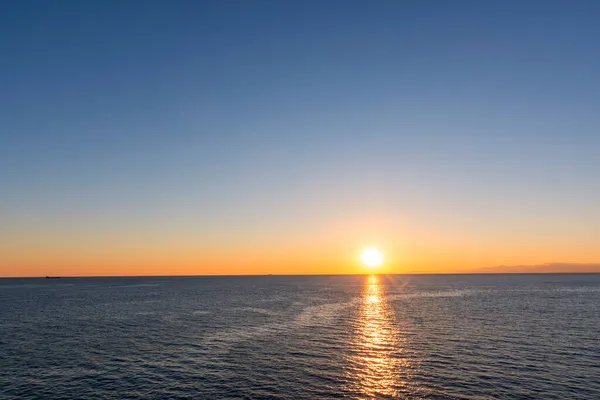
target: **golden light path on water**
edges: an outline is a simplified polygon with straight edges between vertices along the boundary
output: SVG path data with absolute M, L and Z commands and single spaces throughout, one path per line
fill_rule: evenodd
M 365 280 L 358 317 L 355 327 L 355 331 L 352 355 L 350 361 L 352 369 L 348 377 L 351 384 L 351 391 L 357 394 L 362 398 L 379 398 L 383 397 L 396 398 L 407 392 L 408 380 L 411 370 L 411 365 L 408 359 L 402 355 L 406 340 L 402 336 L 401 330 L 393 310 L 387 302 L 381 277 L 372 274 Z

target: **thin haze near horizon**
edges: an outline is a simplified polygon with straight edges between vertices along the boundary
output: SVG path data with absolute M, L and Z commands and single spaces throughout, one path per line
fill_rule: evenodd
M 357 257 L 364 246 L 380 247 L 387 259 L 380 272 L 465 272 L 497 266 L 551 265 L 559 271 L 600 271 L 600 187 L 596 176 L 600 168 L 600 54 L 598 50 L 600 3 L 593 1 L 252 1 L 130 1 L 4 1 L 0 15 L 0 183 L 0 276 L 91 275 L 295 274 L 364 272 Z

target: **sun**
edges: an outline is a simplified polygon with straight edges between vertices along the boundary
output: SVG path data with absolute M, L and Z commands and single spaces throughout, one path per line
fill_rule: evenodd
M 383 263 L 384 257 L 383 253 L 376 248 L 366 248 L 361 254 L 360 258 L 364 265 L 372 269 L 378 267 Z

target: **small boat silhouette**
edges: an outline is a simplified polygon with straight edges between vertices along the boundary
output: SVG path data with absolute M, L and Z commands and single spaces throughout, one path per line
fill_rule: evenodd
M 60 277 L 58 276 L 46 276 L 45 279 L 60 279 Z

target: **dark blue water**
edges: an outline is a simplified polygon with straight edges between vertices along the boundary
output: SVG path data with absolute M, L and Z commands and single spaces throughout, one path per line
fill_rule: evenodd
M 66 399 L 183 398 L 198 399 L 243 398 L 303 399 L 356 398 L 507 399 L 600 399 L 600 275 L 462 275 L 446 276 L 216 277 L 176 278 L 0 279 L 0 399 Z

